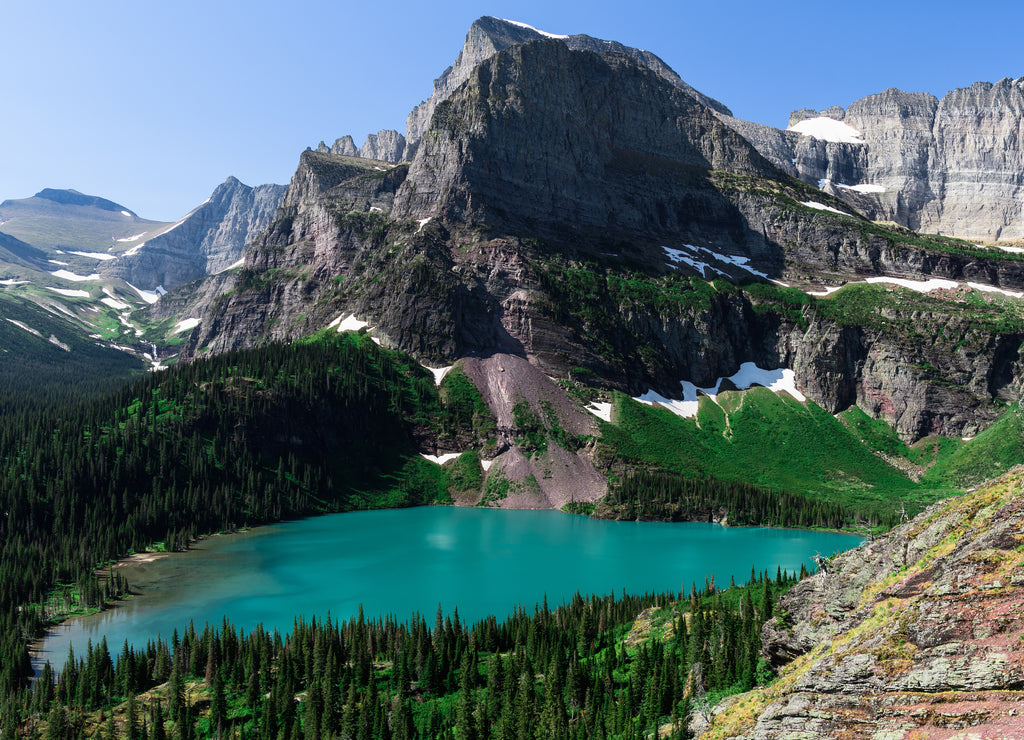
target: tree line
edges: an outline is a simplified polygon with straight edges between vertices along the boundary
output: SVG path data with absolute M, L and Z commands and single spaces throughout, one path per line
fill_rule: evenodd
M 227 737 L 384 739 L 447 738 L 454 740 L 561 740 L 593 738 L 645 738 L 658 729 L 672 738 L 687 738 L 690 711 L 708 711 L 708 696 L 747 690 L 770 674 L 759 654 L 761 625 L 772 617 L 773 603 L 797 578 L 778 572 L 753 574 L 747 586 L 720 592 L 710 582 L 685 594 L 580 596 L 552 610 L 545 601 L 529 612 L 520 606 L 503 622 L 492 616 L 469 625 L 439 610 L 431 626 L 421 614 L 401 623 L 391 617 L 368 619 L 362 614 L 344 621 L 297 619 L 288 635 L 256 628 L 246 633 L 227 622 L 198 629 L 192 624 L 166 641 L 153 641 L 140 649 L 124 644 L 114 658 L 105 641 L 89 645 L 84 656 L 70 655 L 58 675 L 48 668 L 8 716 L 0 738 L 15 737 L 18 731 L 54 738 L 78 737 L 146 739 Z M 627 640 L 627 630 L 641 614 L 659 625 Z
M 901 513 L 891 507 L 885 508 L 866 505 L 850 507 L 824 496 L 802 495 L 740 481 L 726 481 L 708 478 L 690 478 L 673 471 L 627 471 L 610 490 L 599 515 L 607 518 L 676 521 L 718 521 L 727 519 L 730 524 L 784 527 L 808 527 L 840 530 L 861 523 L 874 527 L 890 528 L 899 524 Z

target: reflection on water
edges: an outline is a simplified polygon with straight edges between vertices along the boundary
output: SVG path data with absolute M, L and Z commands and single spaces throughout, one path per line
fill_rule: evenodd
M 71 645 L 82 656 L 90 639 L 95 643 L 105 636 L 114 657 L 125 641 L 141 647 L 156 636 L 169 638 L 189 625 L 220 624 L 224 616 L 247 631 L 259 624 L 288 632 L 296 616 L 344 618 L 356 615 L 361 604 L 367 616 L 393 615 L 404 621 L 415 611 L 432 618 L 439 605 L 449 612 L 457 606 L 461 619 L 474 621 L 492 613 L 503 618 L 519 603 L 531 609 L 546 597 L 552 606 L 572 598 L 573 594 L 680 591 L 713 575 L 717 584 L 747 581 L 752 567 L 774 574 L 777 567 L 796 572 L 815 553 L 829 554 L 857 545 L 856 537 L 807 531 L 720 527 L 712 524 L 677 524 L 597 521 L 552 511 L 511 511 L 432 507 L 333 515 L 259 528 L 248 533 L 204 539 L 195 550 L 124 568 L 123 573 L 140 596 L 98 615 L 69 621 L 50 632 L 37 663 L 62 664 Z

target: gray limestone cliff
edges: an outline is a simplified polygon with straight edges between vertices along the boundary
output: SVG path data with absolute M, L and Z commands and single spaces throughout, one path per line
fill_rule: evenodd
M 521 23 L 485 16 L 474 22 L 468 31 L 464 44 L 453 65 L 445 70 L 434 82 L 432 96 L 415 107 L 407 119 L 406 139 L 408 148 L 404 159 L 410 159 L 429 126 L 434 111 L 439 104 L 448 99 L 461 84 L 466 81 L 477 66 L 501 51 L 517 45 L 541 39 L 556 39 L 571 49 L 598 52 L 614 52 L 626 55 L 650 69 L 705 105 L 727 116 L 730 111 L 719 102 L 697 91 L 682 80 L 677 73 L 654 54 L 615 42 L 598 39 L 584 35 L 559 35 L 547 33 Z
M 894 222 L 915 230 L 989 241 L 1024 239 L 1024 148 L 1020 131 L 1024 125 L 1024 78 L 979 83 L 952 91 L 940 100 L 927 93 L 907 93 L 894 88 L 857 100 L 846 109 L 834 106 L 823 111 L 800 110 L 791 115 L 790 126 L 821 116 L 846 123 L 861 134 L 862 141 L 845 143 L 727 118 L 722 119 L 746 137 L 760 152 L 786 172 L 821 187 L 827 192 L 847 202 L 872 220 Z
M 268 225 L 284 193 L 284 186 L 270 184 L 251 188 L 232 177 L 218 187 L 207 201 L 195 209 L 169 229 L 115 259 L 101 264 L 100 271 L 103 276 L 121 278 L 138 287 L 150 290 L 161 285 L 168 290 L 177 286 L 226 269 L 241 258 L 245 246 Z

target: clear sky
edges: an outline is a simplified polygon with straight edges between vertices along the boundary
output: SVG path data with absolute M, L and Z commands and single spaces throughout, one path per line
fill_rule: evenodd
M 471 21 L 486 14 L 522 21 L 552 33 L 584 33 L 647 49 L 659 55 L 693 86 L 729 106 L 738 117 L 785 128 L 791 109 L 842 105 L 891 87 L 942 94 L 977 81 L 1024 76 L 1020 38 L 1024 23 L 1024 4 L 1017 0 L 933 1 L 869 0 L 837 2 L 714 0 L 522 2 L 347 2 L 343 0 L 250 0 L 244 3 L 219 0 L 43 0 L 12 2 L 0 10 L 0 199 L 28 197 L 44 187 L 69 188 L 115 200 L 149 219 L 175 220 L 200 203 L 230 174 L 250 185 L 289 181 L 302 149 L 350 133 L 360 146 L 367 133 L 390 127 L 404 132 L 406 114 L 431 92 L 432 81 L 455 59 Z

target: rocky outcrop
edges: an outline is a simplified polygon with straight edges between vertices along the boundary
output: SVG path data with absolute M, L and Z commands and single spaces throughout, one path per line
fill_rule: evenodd
M 608 485 L 606 477 L 596 470 L 590 456 L 591 449 L 583 444 L 583 439 L 597 433 L 597 418 L 585 411 L 537 368 L 522 357 L 496 352 L 486 357 L 471 357 L 460 361 L 459 366 L 478 389 L 496 421 L 498 437 L 480 497 L 465 503 L 503 508 L 532 509 L 559 509 L 572 502 L 593 502 L 605 495 Z M 532 428 L 524 435 L 524 425 Z
M 405 136 L 393 130 L 382 130 L 375 134 L 369 134 L 361 149 L 356 147 L 351 136 L 347 135 L 336 140 L 330 148 L 322 140 L 315 151 L 321 154 L 327 154 L 376 160 L 393 164 L 402 162 L 407 149 Z
M 510 47 L 542 39 L 556 39 L 571 49 L 605 53 L 610 52 L 622 54 L 645 66 L 703 104 L 725 115 L 730 115 L 729 110 L 719 102 L 699 92 L 684 82 L 677 73 L 655 55 L 647 51 L 625 46 L 617 42 L 597 39 L 584 35 L 561 35 L 544 32 L 525 24 L 491 17 L 482 17 L 473 23 L 468 32 L 463 46 L 453 65 L 434 81 L 432 96 L 412 110 L 407 119 L 406 139 L 408 148 L 404 158 L 410 160 L 429 126 L 436 107 L 451 96 L 453 92 L 465 82 L 476 67 L 499 52 Z
M 380 160 L 392 163 L 402 162 L 406 148 L 406 138 L 395 130 L 383 130 L 375 134 L 369 134 L 364 144 L 359 151 L 359 156 L 366 159 Z
M 1024 122 L 1024 78 L 979 83 L 950 92 L 940 100 L 927 93 L 908 93 L 893 88 L 854 102 L 845 110 L 836 105 L 823 111 L 799 110 L 791 116 L 791 126 L 819 117 L 846 123 L 861 135 L 859 143 L 830 142 L 827 136 L 799 134 L 723 117 L 724 121 L 748 138 L 765 156 L 782 169 L 846 201 L 873 220 L 891 221 L 915 230 L 989 241 L 1024 239 L 1024 150 L 1019 133 Z
M 522 233 L 529 228 L 535 236 L 575 233 L 608 241 L 643 234 L 648 238 L 695 238 L 705 222 L 728 219 L 733 206 L 699 176 L 711 169 L 723 169 L 755 176 L 777 173 L 746 141 L 716 119 L 709 109 L 626 55 L 571 51 L 563 42 L 547 39 L 514 46 L 476 66 L 460 89 L 435 109 L 429 133 L 410 166 L 409 178 L 395 200 L 396 218 L 440 216 L 445 219 L 488 224 Z
M 935 506 L 876 541 L 828 560 L 824 571 L 799 583 L 776 605 L 777 618 L 766 624 L 762 637 L 766 656 L 781 669 L 781 678 L 766 689 L 756 690 L 718 715 L 704 736 L 770 739 L 798 736 L 806 738 L 892 738 L 973 736 L 1012 737 L 1020 735 L 1024 705 L 1024 625 L 1018 617 L 1024 607 L 1024 505 L 1022 469 L 1018 469 L 985 488 Z
M 102 276 L 121 278 L 138 287 L 151 290 L 159 286 L 168 289 L 226 269 L 241 258 L 245 246 L 267 226 L 284 193 L 284 187 L 279 185 L 247 186 L 232 177 L 217 188 L 208 200 L 161 234 L 135 247 L 116 259 L 101 263 L 100 272 Z

